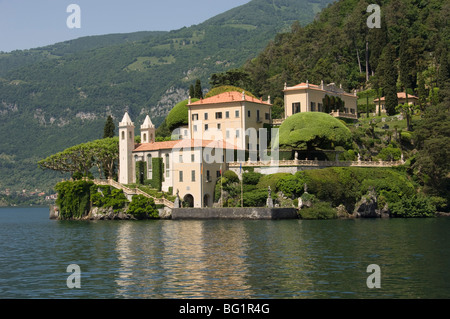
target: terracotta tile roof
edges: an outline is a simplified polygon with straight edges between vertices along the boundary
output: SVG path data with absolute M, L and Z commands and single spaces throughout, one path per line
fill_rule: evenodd
M 180 148 L 184 148 L 197 147 L 202 146 L 200 147 L 233 149 L 238 149 L 238 147 L 234 145 L 221 140 L 217 141 L 215 140 L 193 139 L 181 139 L 183 140 L 178 140 L 159 142 L 147 143 L 137 144 L 137 145 L 133 152 L 150 151 L 167 149 Z
M 211 104 L 224 103 L 230 102 L 241 101 L 243 100 L 242 96 L 243 96 L 242 92 L 233 91 L 229 92 L 226 92 L 194 102 L 189 105 L 192 106 L 207 104 Z M 258 99 L 247 95 L 244 95 L 244 100 L 250 102 L 258 103 L 262 104 L 271 105 L 268 101 L 263 101 L 262 99 Z
M 406 93 L 404 92 L 398 92 L 397 94 L 397 98 L 400 99 L 406 99 Z M 418 99 L 419 98 L 413 95 L 409 94 L 408 93 L 408 98 L 414 99 Z M 383 101 L 385 100 L 385 97 L 381 97 L 380 100 Z M 373 100 L 374 102 L 379 100 L 378 98 Z

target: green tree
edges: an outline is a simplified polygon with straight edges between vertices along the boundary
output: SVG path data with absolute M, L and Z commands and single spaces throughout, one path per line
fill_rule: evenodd
M 192 99 L 193 98 L 195 94 L 194 88 L 195 87 L 191 84 L 189 88 L 189 95 Z
M 115 125 L 114 123 L 111 115 L 109 115 L 107 119 L 104 127 L 104 131 L 103 138 L 111 138 L 115 136 Z
M 203 93 L 201 85 L 201 83 L 200 79 L 197 79 L 195 84 L 194 91 L 194 95 L 193 97 L 198 99 L 202 99 L 203 97 Z
M 388 115 L 394 115 L 396 112 L 396 108 L 398 104 L 397 90 L 396 86 L 398 75 L 397 69 L 395 65 L 395 47 L 390 44 L 385 47 L 383 51 L 383 57 L 381 62 L 380 62 L 383 74 L 382 88 L 385 95 L 385 104 L 386 110 Z
M 130 204 L 128 208 L 127 212 L 133 216 L 138 219 L 145 219 L 149 218 L 154 219 L 160 218 L 154 202 L 153 198 L 148 198 L 143 195 L 134 195 Z

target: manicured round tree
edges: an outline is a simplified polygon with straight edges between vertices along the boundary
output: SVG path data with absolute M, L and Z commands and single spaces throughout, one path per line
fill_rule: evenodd
M 175 129 L 179 127 L 184 125 L 188 125 L 188 109 L 187 105 L 189 101 L 188 99 L 185 100 L 180 102 L 176 104 L 168 114 L 166 118 L 166 124 L 168 128 L 171 132 Z M 199 100 L 198 99 L 192 98 L 190 103 L 192 103 Z
M 352 136 L 350 131 L 343 122 L 326 113 L 320 112 L 308 112 L 304 113 L 297 113 L 287 118 L 282 124 L 279 129 L 279 147 L 303 150 L 326 149 L 333 149 L 337 146 L 351 147 Z

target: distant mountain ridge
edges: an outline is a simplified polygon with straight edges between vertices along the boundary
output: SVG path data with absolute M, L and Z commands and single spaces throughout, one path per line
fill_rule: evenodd
M 167 32 L 142 32 L 81 38 L 31 50 L 0 53 L 0 135 L 8 138 L 0 140 L 0 190 L 7 188 L 13 189 L 32 188 L 50 189 L 58 175 L 38 169 L 36 163 L 42 158 L 76 144 L 101 137 L 106 117 L 111 114 L 117 122 L 126 109 L 138 124 L 148 112 L 152 118 L 152 122 L 158 125 L 174 105 L 187 97 L 189 85 L 201 78 L 203 88 L 208 88 L 210 74 L 239 67 L 257 55 L 277 33 L 288 30 L 295 20 L 304 25 L 311 22 L 319 11 L 332 1 L 326 0 L 253 0 L 248 3 L 218 15 L 200 24 Z

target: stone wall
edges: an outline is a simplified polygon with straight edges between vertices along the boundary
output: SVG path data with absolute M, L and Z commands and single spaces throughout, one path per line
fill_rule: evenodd
M 177 208 L 172 210 L 172 219 L 245 219 L 250 219 L 254 220 L 261 219 L 297 219 L 298 217 L 297 212 L 295 208 L 277 208 L 255 207 L 231 207 L 227 208 Z

